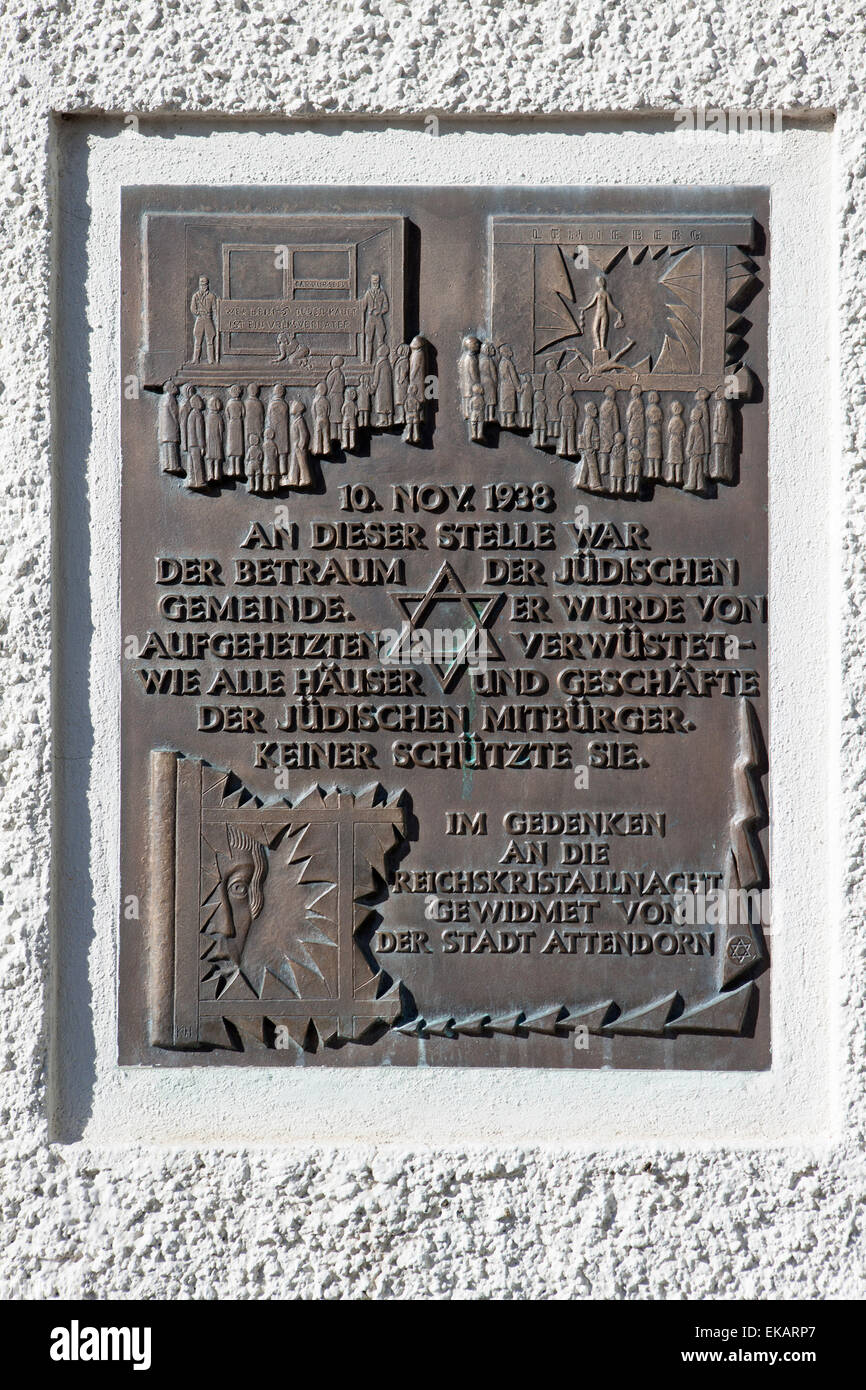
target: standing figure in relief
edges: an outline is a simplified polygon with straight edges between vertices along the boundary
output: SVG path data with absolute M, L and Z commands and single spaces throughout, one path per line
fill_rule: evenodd
M 242 476 L 242 469 L 245 450 L 244 427 L 244 404 L 242 400 L 242 387 L 234 384 L 230 389 L 225 409 L 225 432 L 224 449 L 226 461 L 226 475 L 237 479 Z
M 393 399 L 394 404 L 393 415 L 393 424 L 405 424 L 405 399 L 409 381 L 409 344 L 401 343 L 395 348 L 392 369 Z
M 627 462 L 626 491 L 630 496 L 638 496 L 640 489 L 643 457 L 641 441 L 636 436 L 629 439 Z
M 370 424 L 371 392 L 371 378 L 366 375 L 361 375 L 357 391 L 358 414 L 357 421 L 359 427 L 367 428 Z
M 288 485 L 297 488 L 306 488 L 312 485 L 313 477 L 310 465 L 309 452 L 310 436 L 305 417 L 305 407 L 303 401 L 295 400 L 290 405 L 290 466 L 286 481 Z
M 245 459 L 245 466 L 248 492 L 261 492 L 263 488 L 263 462 L 264 456 L 259 436 L 253 433 L 247 436 L 247 447 Z
M 486 422 L 493 422 L 496 418 L 496 409 L 498 397 L 498 371 L 495 348 L 493 342 L 486 341 L 482 344 L 479 362 L 479 375 L 484 397 L 485 407 L 484 417 Z
M 626 427 L 625 431 L 629 444 L 629 450 L 631 450 L 633 441 L 636 441 L 642 460 L 645 443 L 646 432 L 644 410 L 640 385 L 635 384 L 630 389 L 630 398 L 626 413 Z
M 427 363 L 426 342 L 420 335 L 416 335 L 411 341 L 409 347 L 409 384 L 414 389 L 419 413 L 419 424 L 423 422 L 426 387 Z
M 560 399 L 559 406 L 559 443 L 557 452 L 560 457 L 573 457 L 577 452 L 578 407 L 572 391 L 566 387 Z
M 671 406 L 671 415 L 667 425 L 667 445 L 664 472 L 664 481 L 670 485 L 683 486 L 684 476 L 685 446 L 684 447 L 685 427 L 682 402 L 674 400 Z
M 205 417 L 205 460 L 206 478 L 209 483 L 216 483 L 221 479 L 224 444 L 224 422 L 221 397 L 214 393 L 208 399 Z
M 615 439 L 620 427 L 620 420 L 615 388 L 611 386 L 605 387 L 599 415 L 599 456 L 600 470 L 603 480 L 607 480 L 610 470 L 610 459 Z
M 387 345 L 379 347 L 372 379 L 374 398 L 374 426 L 381 428 L 390 428 L 393 423 L 393 387 L 391 366 Z
M 176 475 L 183 475 L 180 457 L 180 433 L 179 410 L 175 384 L 172 379 L 163 384 L 163 393 L 160 398 L 158 410 L 158 446 L 161 468 L 164 473 Z
M 614 303 L 608 291 L 606 278 L 602 275 L 596 278 L 596 293 L 590 301 L 582 307 L 579 313 L 578 325 L 579 333 L 584 331 L 586 313 L 595 307 L 593 326 L 593 342 L 595 350 L 600 353 L 606 353 L 611 311 L 617 314 L 615 325 L 618 329 L 624 327 L 624 318 L 622 313 Z
M 277 488 L 280 474 L 279 455 L 273 429 L 266 426 L 262 448 L 263 456 L 262 476 L 263 480 L 263 492 L 272 494 Z
M 288 469 L 289 439 L 288 434 L 288 406 L 285 399 L 285 387 L 278 383 L 274 388 L 272 396 L 268 403 L 265 422 L 267 427 L 272 430 L 278 453 L 280 474 L 286 473 Z
M 350 387 L 346 389 L 341 416 L 341 433 L 340 440 L 343 450 L 354 450 L 356 446 L 357 408 L 356 399 L 356 390 Z
M 594 491 L 602 491 L 602 484 L 598 461 L 599 438 L 598 409 L 594 402 L 590 399 L 585 408 L 584 422 L 579 442 L 581 461 L 577 482 L 580 487 Z
M 196 393 L 190 397 L 190 408 L 187 420 L 187 437 L 189 464 L 186 486 L 191 489 L 203 489 L 206 485 L 204 462 L 206 440 L 202 398 Z
M 513 360 L 513 352 L 511 346 L 507 343 L 500 345 L 499 354 L 498 413 L 500 425 L 504 428 L 514 428 L 516 423 L 517 407 L 517 399 L 520 382 L 519 376 Z
M 533 391 L 531 379 L 529 374 L 525 373 L 520 375 L 520 386 L 518 396 L 518 416 L 520 429 L 530 429 L 532 424 Z
M 616 495 L 622 494 L 625 488 L 626 468 L 626 452 L 625 437 L 621 431 L 617 431 L 612 444 L 609 465 L 610 492 Z
M 532 431 L 531 443 L 536 447 L 543 448 L 547 441 L 547 405 L 545 392 L 543 388 L 537 388 L 534 392 L 533 398 Z
M 470 410 L 474 386 L 480 385 L 480 371 L 479 362 L 480 342 L 477 337 L 470 335 L 463 338 L 461 354 L 458 360 L 458 378 L 463 418 L 468 421 L 470 417 Z
M 704 430 L 703 413 L 699 404 L 692 409 L 685 443 L 686 459 L 686 474 L 684 484 L 685 489 L 694 492 L 702 492 L 706 482 L 705 468 L 706 446 L 706 436 Z
M 247 392 L 244 404 L 244 423 L 245 435 L 248 439 L 251 434 L 255 434 L 260 445 L 265 425 L 263 403 L 259 397 L 259 385 L 251 384 L 247 387 Z
M 710 477 L 729 484 L 733 479 L 733 423 L 730 405 L 723 386 L 714 392 L 711 422 L 711 440 Z
M 662 437 L 663 415 L 659 402 L 659 394 L 652 390 L 648 395 L 648 403 L 646 413 L 646 441 L 645 450 L 646 462 L 645 475 L 651 479 L 660 479 L 662 470 L 663 448 Z
M 483 389 L 480 383 L 473 386 L 470 399 L 468 423 L 469 437 L 472 442 L 481 442 L 484 437 L 484 425 L 485 405 Z
M 702 463 L 702 475 L 705 483 L 709 476 L 709 465 L 711 446 L 711 430 L 710 413 L 708 404 L 709 392 L 703 388 L 696 390 L 695 397 L 696 407 L 700 412 L 701 423 L 704 443 Z
M 547 425 L 549 437 L 557 438 L 559 432 L 559 404 L 565 389 L 565 380 L 557 368 L 558 361 L 557 357 L 552 356 L 545 359 L 545 370 L 543 378 L 543 387 L 545 396 Z
M 405 413 L 406 428 L 402 437 L 405 442 L 416 444 L 421 443 L 421 405 L 415 386 L 410 382 L 406 392 Z
M 180 449 L 183 456 L 187 455 L 188 451 L 187 425 L 190 408 L 190 400 L 195 391 L 194 385 L 188 384 L 181 387 L 178 406 L 178 414 L 180 441 Z
M 200 361 L 203 340 L 206 348 L 207 362 L 213 364 L 216 360 L 216 330 L 214 318 L 217 300 L 209 288 L 208 276 L 200 276 L 198 283 L 198 288 L 191 297 L 190 311 L 194 318 L 193 335 L 193 352 L 191 360 L 194 364 Z
M 332 441 L 336 442 L 340 439 L 342 427 L 342 414 L 346 385 L 343 370 L 344 360 L 342 356 L 337 355 L 330 358 L 330 369 L 326 375 L 325 382 L 329 405 L 329 417 L 330 437 Z
M 330 423 L 330 409 L 326 383 L 322 381 L 317 384 L 312 404 L 312 418 L 313 424 L 312 447 L 313 453 L 324 456 L 329 454 L 331 446 Z
M 379 350 L 386 340 L 385 317 L 389 310 L 389 301 L 387 293 L 381 285 L 380 274 L 371 274 L 369 285 L 361 301 L 364 327 L 365 362 L 371 365 L 378 354 Z

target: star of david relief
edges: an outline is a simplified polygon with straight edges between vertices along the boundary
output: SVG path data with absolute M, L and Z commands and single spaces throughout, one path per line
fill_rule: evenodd
M 424 662 L 432 669 L 443 691 L 447 693 L 455 688 L 469 667 L 490 660 L 503 661 L 504 657 L 490 630 L 504 600 L 504 595 L 467 591 L 450 563 L 444 562 L 424 593 L 391 594 L 406 620 L 391 653 L 393 659 Z M 440 613 L 448 608 L 464 620 L 457 628 L 442 617 Z M 439 620 L 434 616 L 438 608 L 440 612 Z

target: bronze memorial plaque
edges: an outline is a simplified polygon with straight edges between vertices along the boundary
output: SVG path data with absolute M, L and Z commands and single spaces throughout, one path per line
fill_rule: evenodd
M 123 192 L 122 809 L 119 1061 L 151 1065 L 356 1065 L 759 1069 L 769 1065 L 767 802 L 767 190 L 753 188 L 130 188 Z

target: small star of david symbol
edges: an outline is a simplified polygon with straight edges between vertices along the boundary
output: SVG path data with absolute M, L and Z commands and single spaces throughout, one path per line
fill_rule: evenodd
M 728 954 L 731 960 L 739 963 L 748 959 L 752 953 L 752 943 L 747 937 L 734 937 L 730 942 L 728 946 Z
M 400 637 L 400 644 L 414 632 L 432 630 L 435 638 L 437 626 L 430 618 L 437 606 L 443 604 L 458 608 L 468 621 L 468 627 L 462 627 L 465 636 L 448 655 L 450 659 L 442 665 L 434 659 L 428 661 L 445 693 L 451 691 L 458 683 L 478 650 L 479 641 L 483 644 L 481 648 L 487 660 L 505 660 L 489 631 L 504 595 L 467 591 L 451 566 L 445 561 L 424 593 L 391 595 L 407 620 Z M 439 630 L 448 629 L 450 624 L 439 624 Z

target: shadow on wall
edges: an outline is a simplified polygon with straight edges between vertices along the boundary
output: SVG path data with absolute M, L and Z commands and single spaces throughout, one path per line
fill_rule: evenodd
M 53 437 L 53 545 L 52 568 L 53 616 L 53 739 L 54 743 L 52 905 L 52 968 L 50 973 L 48 1085 L 50 1138 L 58 1142 L 78 1141 L 91 1112 L 96 1062 L 89 956 L 94 936 L 95 893 L 91 869 L 92 816 L 88 797 L 94 740 L 89 694 L 89 669 L 94 630 L 91 620 L 91 515 L 87 471 L 92 435 L 89 373 L 91 365 L 87 297 L 87 242 L 91 213 L 87 200 L 88 127 L 64 121 L 54 128 L 57 145 L 56 234 L 54 264 Z

